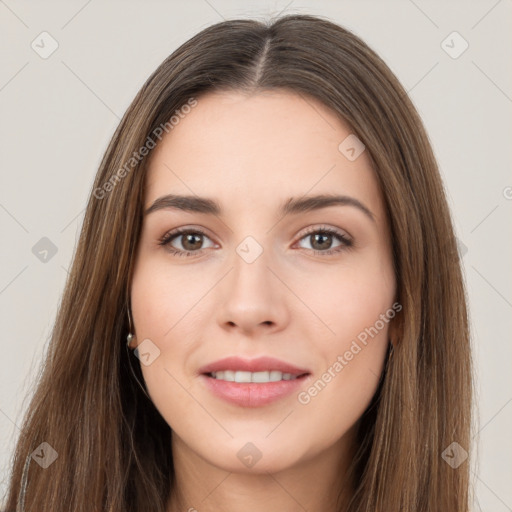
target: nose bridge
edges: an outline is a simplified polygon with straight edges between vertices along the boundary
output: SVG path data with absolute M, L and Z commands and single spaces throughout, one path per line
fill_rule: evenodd
M 266 294 L 270 297 L 273 286 L 270 280 L 272 276 L 268 267 L 271 266 L 271 249 L 268 247 L 264 247 L 264 241 L 259 242 L 254 236 L 250 235 L 244 238 L 236 247 L 232 258 L 233 274 L 231 278 L 234 289 L 243 296 L 247 293 L 262 295 Z
M 282 293 L 278 289 L 280 284 L 270 269 L 273 265 L 272 250 L 266 247 L 253 236 L 246 236 L 235 248 L 228 264 L 231 269 L 222 288 L 218 315 L 218 319 L 221 324 L 237 325 L 244 330 L 252 330 L 259 325 L 282 324 L 286 316 Z

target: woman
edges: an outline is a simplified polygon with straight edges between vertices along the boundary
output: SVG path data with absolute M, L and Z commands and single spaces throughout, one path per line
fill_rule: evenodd
M 168 57 L 142 87 L 119 125 L 101 163 L 87 207 L 83 228 L 52 336 L 42 378 L 28 411 L 15 452 L 6 510 L 150 511 L 277 510 L 327 510 L 343 512 L 468 510 L 472 378 L 466 300 L 452 224 L 437 165 L 420 118 L 397 79 L 379 57 L 354 34 L 320 17 L 294 14 L 266 23 L 248 20 L 225 21 L 203 30 Z

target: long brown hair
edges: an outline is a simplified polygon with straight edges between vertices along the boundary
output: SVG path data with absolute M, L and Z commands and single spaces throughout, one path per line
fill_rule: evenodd
M 364 143 L 384 198 L 390 222 L 398 301 L 403 309 L 395 319 L 394 351 L 371 404 L 361 419 L 357 450 L 351 469 L 355 484 L 348 512 L 466 512 L 469 507 L 469 462 L 459 455 L 470 446 L 472 395 L 472 367 L 465 291 L 452 223 L 437 164 L 420 117 L 402 86 L 384 62 L 355 34 L 319 16 L 288 15 L 270 21 L 228 20 L 206 28 L 174 51 L 147 80 L 124 115 L 103 157 L 91 192 L 79 240 L 52 334 L 42 374 L 27 412 L 14 453 L 5 506 L 8 511 L 164 512 L 174 475 L 170 429 L 144 392 L 142 373 L 125 345 L 128 331 L 127 312 L 134 257 L 142 225 L 143 192 L 147 158 L 141 148 L 157 145 L 162 127 L 171 132 L 170 119 L 186 105 L 215 90 L 251 91 L 280 89 L 320 100 L 350 126 L 352 132 Z M 49 444 L 59 457 L 44 470 L 31 455 L 35 450 L 52 455 Z M 458 467 L 448 462 L 456 450 Z M 448 460 L 443 454 L 451 444 Z

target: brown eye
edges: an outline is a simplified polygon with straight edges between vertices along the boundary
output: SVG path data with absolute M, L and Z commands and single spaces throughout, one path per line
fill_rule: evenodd
M 181 235 L 182 239 L 182 245 L 185 250 L 196 250 L 200 248 L 200 246 L 203 242 L 203 235 L 195 233 L 190 233 L 188 234 Z
M 301 241 L 305 240 L 310 244 L 311 248 L 315 253 L 325 255 L 340 252 L 353 246 L 353 242 L 349 237 L 342 233 L 329 228 L 317 228 L 312 230 L 300 239 Z M 307 247 L 301 247 L 303 248 L 310 249 Z M 337 245 L 332 245 L 337 242 Z
M 180 229 L 167 233 L 159 242 L 159 244 L 166 247 L 170 252 L 174 254 L 187 256 L 193 253 L 199 254 L 203 251 L 205 240 L 210 240 L 206 234 L 197 229 Z M 212 242 L 209 248 L 214 245 Z
M 312 247 L 316 250 L 320 250 L 327 249 L 331 248 L 333 241 L 333 235 L 321 232 L 310 235 L 309 234 Z

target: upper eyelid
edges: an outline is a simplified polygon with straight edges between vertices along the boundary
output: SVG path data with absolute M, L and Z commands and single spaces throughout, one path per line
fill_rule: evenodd
M 300 238 L 312 233 L 325 231 L 330 233 L 339 235 L 344 236 L 351 239 L 353 238 L 346 229 L 332 227 L 324 225 L 316 226 L 317 225 L 307 226 L 305 233 L 304 231 Z

